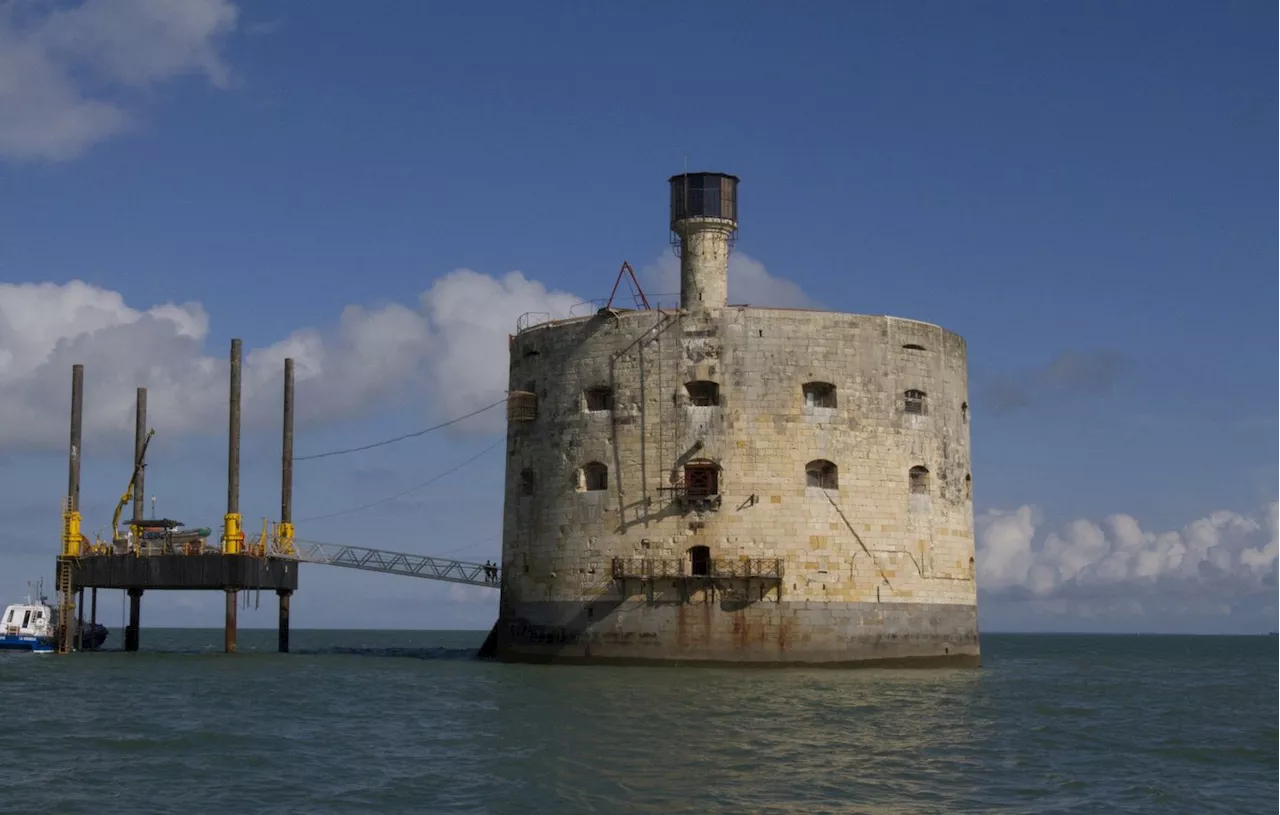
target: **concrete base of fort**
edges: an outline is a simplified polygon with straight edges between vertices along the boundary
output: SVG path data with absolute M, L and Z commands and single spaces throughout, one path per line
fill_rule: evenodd
M 737 609 L 715 602 L 653 603 L 633 600 L 623 602 L 503 604 L 503 612 L 481 654 L 510 662 L 602 664 L 679 664 L 777 666 L 816 665 L 835 667 L 973 667 L 981 664 L 976 606 L 906 603 L 831 603 L 808 601 L 755 603 Z

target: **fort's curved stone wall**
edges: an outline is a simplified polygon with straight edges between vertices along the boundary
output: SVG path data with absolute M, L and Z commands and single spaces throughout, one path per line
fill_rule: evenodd
M 897 318 L 812 311 L 729 307 L 708 310 L 611 312 L 527 328 L 511 339 L 510 389 L 536 394 L 536 419 L 508 422 L 502 597 L 496 644 L 499 658 L 610 661 L 808 662 L 929 661 L 976 663 L 978 654 L 965 344 L 960 336 L 932 325 Z M 685 469 L 706 469 L 686 483 Z

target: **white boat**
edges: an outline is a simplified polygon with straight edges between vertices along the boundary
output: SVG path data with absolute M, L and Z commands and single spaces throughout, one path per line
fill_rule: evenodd
M 51 653 L 56 651 L 58 628 L 57 609 L 47 603 L 39 585 L 34 595 L 40 599 L 34 602 L 30 594 L 24 603 L 10 604 L 0 616 L 0 651 L 24 651 L 36 653 Z M 97 650 L 109 635 L 107 629 L 99 623 L 85 623 L 83 637 L 79 643 L 73 637 L 73 646 L 80 650 Z M 77 621 L 72 620 L 73 631 L 80 630 Z
M 44 598 L 40 597 L 40 602 L 34 602 L 29 595 L 26 602 L 8 605 L 0 619 L 0 651 L 8 650 L 25 651 L 36 653 L 53 653 L 56 649 L 57 618 L 55 609 L 43 602 Z

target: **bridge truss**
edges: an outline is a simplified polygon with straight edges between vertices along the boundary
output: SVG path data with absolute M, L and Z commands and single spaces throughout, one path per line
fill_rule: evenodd
M 500 583 L 500 569 L 496 564 L 491 566 L 424 555 L 395 552 L 347 545 L 295 539 L 291 554 L 277 550 L 270 553 L 273 558 L 294 560 L 301 563 L 313 563 L 493 588 L 498 588 Z

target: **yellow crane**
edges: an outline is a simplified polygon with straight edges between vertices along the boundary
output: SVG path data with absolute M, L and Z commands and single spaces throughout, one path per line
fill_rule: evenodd
M 127 488 L 119 500 L 114 512 L 111 528 L 113 542 L 119 544 L 122 540 L 119 528 L 120 519 L 124 507 L 132 500 L 135 487 L 139 476 L 144 466 L 146 451 L 155 432 L 153 428 L 147 432 L 138 456 Z

